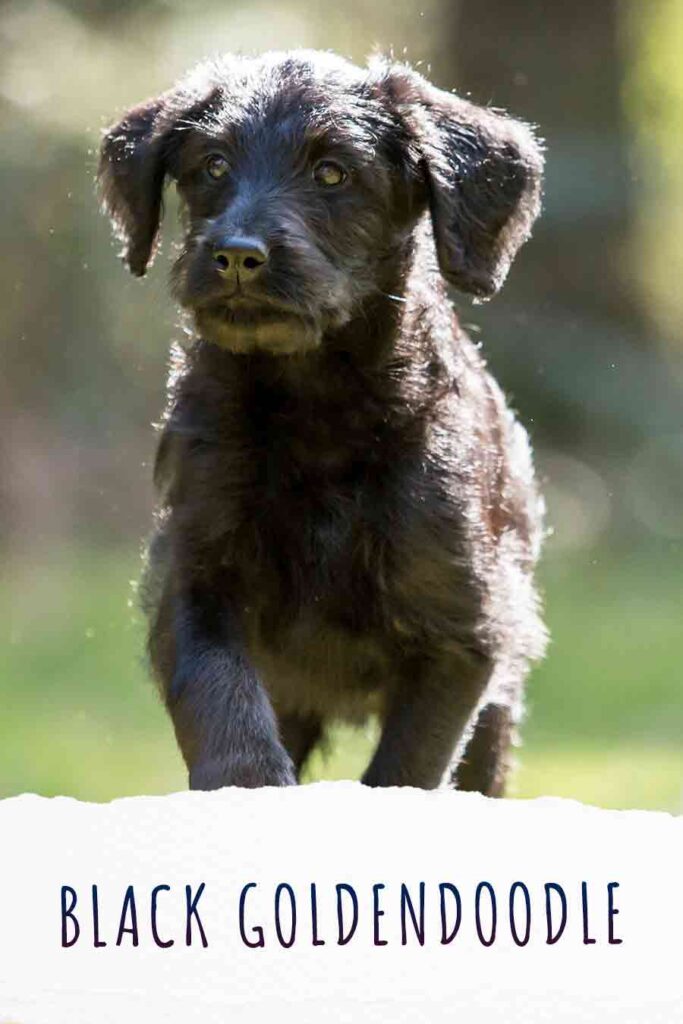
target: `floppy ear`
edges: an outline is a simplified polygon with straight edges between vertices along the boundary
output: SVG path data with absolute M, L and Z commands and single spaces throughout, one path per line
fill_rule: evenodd
M 164 133 L 155 132 L 155 123 L 165 101 L 161 97 L 132 108 L 120 122 L 106 131 L 101 147 L 97 180 L 104 209 L 111 219 L 116 236 L 124 242 L 123 258 L 135 276 L 143 276 L 155 249 L 161 211 L 162 194 L 166 168 L 164 148 Z
M 543 161 L 542 147 L 529 126 L 498 112 L 475 105 L 455 95 L 437 89 L 406 65 L 384 66 L 382 88 L 408 127 L 427 179 L 433 227 L 440 269 L 445 278 L 460 290 L 485 299 L 496 293 L 503 283 L 516 252 L 529 235 L 540 210 Z

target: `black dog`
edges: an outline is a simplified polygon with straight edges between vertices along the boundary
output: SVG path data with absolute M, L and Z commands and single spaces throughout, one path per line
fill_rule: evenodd
M 435 787 L 444 779 L 459 787 L 500 795 L 529 661 L 542 653 L 545 637 L 531 576 L 541 537 L 541 512 L 526 438 L 448 303 L 444 280 L 481 299 L 496 293 L 539 211 L 542 156 L 527 126 L 436 89 L 407 66 L 378 63 L 362 70 L 329 54 L 296 52 L 249 59 L 229 57 L 200 67 L 178 86 L 129 112 L 104 138 L 99 175 L 104 204 L 126 246 L 125 257 L 132 272 L 142 276 L 155 248 L 165 179 L 177 182 L 188 233 L 173 270 L 173 293 L 194 318 L 197 339 L 175 358 L 156 471 L 161 503 L 146 576 L 151 656 L 194 787 L 291 785 L 327 723 L 380 715 L 382 737 L 362 780 L 369 785 Z

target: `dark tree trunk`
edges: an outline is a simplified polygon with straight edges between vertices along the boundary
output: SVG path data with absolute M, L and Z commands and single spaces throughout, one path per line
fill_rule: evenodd
M 640 407 L 647 405 L 647 390 L 657 391 L 662 401 L 655 415 L 664 423 L 673 415 L 673 407 L 647 349 L 654 332 L 639 302 L 632 251 L 633 211 L 639 199 L 629 166 L 629 131 L 620 100 L 626 60 L 620 49 L 620 0 L 576 0 L 570 3 L 552 3 L 541 0 L 464 0 L 459 4 L 451 85 L 477 102 L 508 109 L 512 114 L 537 124 L 547 143 L 547 169 L 544 212 L 531 241 L 522 251 L 501 295 L 489 306 L 469 310 L 461 301 L 462 316 L 481 325 L 485 347 L 498 373 L 528 419 L 535 417 L 539 424 L 537 436 L 552 443 L 584 441 L 593 448 L 612 431 L 637 435 L 653 430 L 653 422 L 638 421 L 629 405 L 629 392 L 640 395 Z

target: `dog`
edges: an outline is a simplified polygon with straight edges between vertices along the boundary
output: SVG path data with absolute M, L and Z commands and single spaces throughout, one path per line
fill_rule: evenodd
M 504 790 L 529 667 L 543 652 L 546 637 L 533 577 L 543 533 L 541 500 L 534 478 L 529 443 L 448 300 L 447 283 L 481 301 L 497 292 L 540 209 L 543 153 L 529 126 L 435 87 L 409 66 L 376 58 L 362 69 L 330 53 L 296 51 L 246 58 L 228 55 L 200 65 L 169 91 L 132 109 L 103 136 L 98 175 L 101 196 L 133 275 L 143 275 L 157 248 L 164 184 L 175 181 L 186 231 L 171 273 L 173 294 L 193 325 L 193 336 L 173 357 L 155 470 L 159 504 L 143 582 L 151 665 L 168 708 L 193 789 L 292 785 L 331 723 L 379 718 L 381 735 L 361 781 L 370 786 L 456 787 L 498 797 Z

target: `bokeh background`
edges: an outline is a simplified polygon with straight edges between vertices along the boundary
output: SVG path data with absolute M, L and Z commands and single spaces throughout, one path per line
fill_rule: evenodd
M 329 6 L 313 0 L 11 0 L 0 3 L 0 117 L 2 124 L 0 250 L 0 523 L 0 796 L 28 790 L 97 800 L 184 788 L 185 777 L 168 721 L 144 672 L 142 628 L 132 587 L 151 510 L 152 423 L 162 406 L 168 342 L 180 332 L 165 288 L 173 218 L 167 217 L 162 254 L 143 283 L 126 278 L 93 194 L 93 171 L 100 130 L 128 105 L 169 86 L 188 65 L 213 52 L 308 46 L 334 49 L 359 61 L 376 48 L 419 63 L 437 82 L 539 124 L 549 146 L 545 211 L 532 242 L 521 253 L 502 294 L 486 306 L 455 300 L 533 437 L 554 531 L 547 544 L 542 577 L 553 641 L 547 660 L 533 675 L 515 795 L 557 794 L 612 807 L 648 807 L 683 812 L 683 243 L 683 63 L 683 1 L 580 0 L 553 4 L 536 0 L 350 0 Z M 373 740 L 371 731 L 343 735 L 313 767 L 312 776 L 354 777 Z

